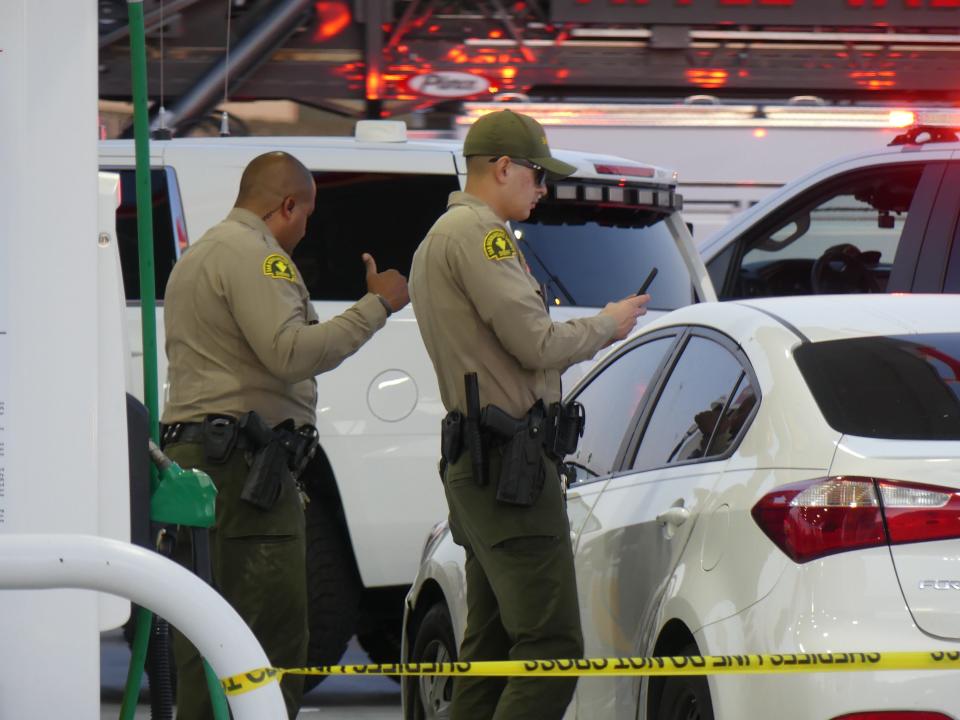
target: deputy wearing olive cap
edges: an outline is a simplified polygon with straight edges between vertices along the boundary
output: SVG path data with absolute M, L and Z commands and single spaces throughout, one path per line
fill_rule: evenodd
M 486 460 L 478 478 L 468 437 L 448 429 L 461 426 L 468 409 L 464 375 L 477 373 L 480 407 L 494 408 L 539 430 L 543 409 L 556 409 L 561 396 L 560 374 L 570 365 L 589 358 L 612 341 L 626 337 L 644 311 L 648 296 L 635 296 L 607 305 L 597 316 L 553 323 L 508 223 L 524 221 L 547 191 L 546 181 L 571 175 L 577 168 L 552 157 L 542 127 L 531 117 L 506 110 L 485 115 L 471 127 L 464 144 L 468 172 L 465 191 L 451 193 L 447 211 L 434 225 L 414 255 L 409 290 L 421 333 L 436 372 L 445 409 L 442 474 L 454 540 L 466 549 L 467 625 L 459 656 L 464 661 L 582 657 L 583 648 L 570 536 L 555 447 L 537 446 L 541 457 L 531 466 L 532 491 L 520 501 L 503 486 L 516 443 L 486 424 L 480 428 Z M 574 690 L 576 679 L 492 678 L 457 678 L 450 712 L 453 720 L 561 718 Z

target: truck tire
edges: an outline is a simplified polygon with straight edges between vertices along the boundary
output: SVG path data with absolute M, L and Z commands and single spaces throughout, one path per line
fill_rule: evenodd
M 356 630 L 362 586 L 350 544 L 336 508 L 332 508 L 320 497 L 308 503 L 305 510 L 306 524 L 306 563 L 309 625 L 308 666 L 337 664 Z M 304 685 L 305 693 L 320 683 L 325 676 L 306 676 Z
M 410 588 L 406 585 L 366 589 L 361 600 L 359 620 L 357 630 L 358 641 L 373 663 L 382 664 L 397 663 L 401 661 L 401 653 L 405 598 Z M 399 683 L 399 676 L 390 676 L 390 678 Z
M 357 638 L 361 646 L 370 658 L 371 663 L 378 664 L 386 664 L 399 663 L 401 655 L 401 639 L 398 634 L 401 630 L 402 620 L 394 628 L 394 624 L 377 626 L 371 632 L 358 634 Z M 387 675 L 392 681 L 400 683 L 400 676 L 394 675 Z

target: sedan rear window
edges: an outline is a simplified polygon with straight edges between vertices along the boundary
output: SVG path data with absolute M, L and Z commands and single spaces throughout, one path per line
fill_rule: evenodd
M 842 433 L 875 438 L 931 440 L 960 440 L 960 333 L 901 336 L 870 337 L 804 344 L 795 351 L 794 357 L 824 416 L 831 427 Z

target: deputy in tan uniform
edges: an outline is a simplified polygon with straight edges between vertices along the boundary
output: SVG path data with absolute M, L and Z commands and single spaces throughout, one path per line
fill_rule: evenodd
M 464 142 L 468 173 L 465 191 L 451 193 L 447 211 L 434 225 L 415 253 L 411 273 L 411 298 L 422 336 L 435 368 L 445 409 L 442 472 L 454 540 L 466 549 L 467 624 L 459 658 L 466 661 L 582 657 L 583 648 L 570 537 L 557 461 L 560 453 L 545 432 L 558 417 L 562 372 L 570 365 L 589 358 L 612 341 L 624 338 L 645 310 L 646 295 L 608 304 L 596 317 L 553 323 L 507 223 L 525 220 L 546 190 L 546 177 L 563 178 L 576 168 L 551 157 L 543 129 L 534 119 L 506 110 L 485 115 L 472 126 Z M 455 681 L 451 714 L 453 720 L 561 719 L 574 691 L 576 680 L 516 678 L 459 678 Z M 483 463 L 475 467 L 464 378 L 470 371 L 477 374 L 480 405 L 487 414 L 495 407 L 511 418 L 506 424 L 486 423 L 480 429 Z
M 368 293 L 341 315 L 320 324 L 292 256 L 315 205 L 316 188 L 309 170 L 287 153 L 275 152 L 256 157 L 245 169 L 234 209 L 186 252 L 170 274 L 165 300 L 166 347 L 170 390 L 163 417 L 166 452 L 183 466 L 203 468 L 217 484 L 216 524 L 210 535 L 214 585 L 251 627 L 275 667 L 304 666 L 308 639 L 303 506 L 286 455 L 266 478 L 280 477 L 279 483 L 261 485 L 255 495 L 241 497 L 264 441 L 255 439 L 250 411 L 256 412 L 267 430 L 287 420 L 287 439 L 307 438 L 315 420 L 317 393 L 315 375 L 336 367 L 382 328 L 389 314 L 408 303 L 406 280 L 395 270 L 378 272 L 373 258 L 365 254 Z M 213 717 L 200 658 L 192 645 L 177 632 L 174 641 L 178 672 L 178 719 L 197 720 Z M 303 679 L 287 676 L 281 685 L 290 718 L 298 714 Z M 182 532 L 177 547 L 177 559 L 187 563 L 190 549 Z

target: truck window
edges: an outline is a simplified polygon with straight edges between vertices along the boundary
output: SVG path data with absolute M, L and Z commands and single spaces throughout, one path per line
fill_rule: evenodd
M 737 241 L 738 251 L 733 254 L 721 253 L 711 262 L 711 277 L 725 276 L 726 280 L 720 293 L 720 299 L 835 293 L 885 292 L 897 250 L 923 169 L 921 164 L 899 164 L 853 172 L 809 190 L 768 221 L 761 223 Z M 734 264 L 732 271 L 720 272 L 729 261 Z
M 102 168 L 120 175 L 121 201 L 116 214 L 116 226 L 125 292 L 128 301 L 140 301 L 139 263 L 135 171 L 131 168 L 114 169 Z M 174 231 L 173 216 L 171 206 L 169 173 L 163 169 L 152 169 L 151 176 L 155 278 L 157 299 L 163 299 L 167 280 L 177 257 L 177 242 Z
M 313 300 L 355 301 L 366 293 L 365 274 L 360 254 L 367 252 L 374 256 L 380 269 L 394 268 L 408 277 L 414 252 L 432 225 L 445 210 L 449 193 L 460 188 L 454 175 L 425 175 L 354 172 L 316 172 L 317 194 L 315 211 L 308 222 L 305 236 L 295 250 L 293 257 Z
M 664 220 L 666 212 L 613 206 L 609 204 L 559 200 L 551 196 L 540 201 L 527 222 L 512 224 L 520 248 L 534 276 L 546 288 L 545 299 L 552 306 L 600 307 L 635 293 L 651 269 L 656 266 L 659 272 L 648 291 L 651 296 L 650 309 L 670 310 L 687 305 L 695 300 L 689 274 L 680 251 Z

